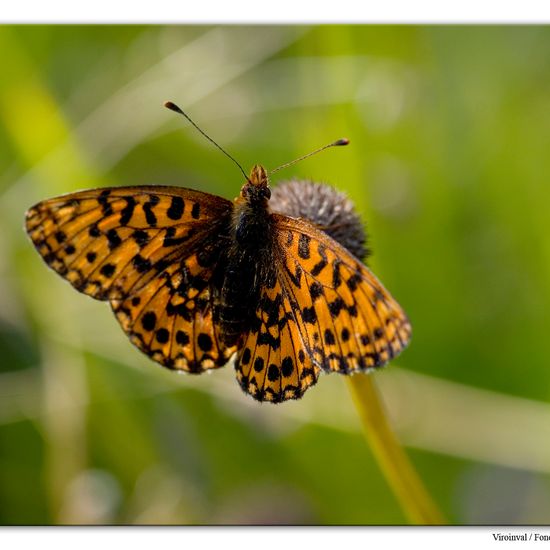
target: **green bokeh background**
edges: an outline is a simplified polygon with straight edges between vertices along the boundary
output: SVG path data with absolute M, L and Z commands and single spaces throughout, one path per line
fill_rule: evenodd
M 173 100 L 247 167 L 259 161 L 270 169 L 341 136 L 350 137 L 350 147 L 331 150 L 276 174 L 281 179 L 297 176 L 331 183 L 350 194 L 368 225 L 374 255 L 370 265 L 410 315 L 414 333 L 412 346 L 388 368 L 374 374 L 393 424 L 427 488 L 452 523 L 550 523 L 550 31 L 549 27 L 359 26 L 20 26 L 0 26 L 0 451 L 0 524 L 120 523 L 219 524 L 235 523 L 338 524 L 403 524 L 406 519 L 366 445 L 343 377 L 326 375 L 301 401 L 274 406 L 256 403 L 239 390 L 231 366 L 201 377 L 179 376 L 157 367 L 130 344 L 106 305 L 79 294 L 44 265 L 23 232 L 24 210 L 41 199 L 83 188 L 113 185 L 164 184 L 190 187 L 233 198 L 243 179 L 235 167 L 182 119 L 162 108 L 163 100 Z

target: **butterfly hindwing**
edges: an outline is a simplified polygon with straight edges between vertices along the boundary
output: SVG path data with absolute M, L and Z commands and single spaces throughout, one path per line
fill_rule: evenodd
M 214 265 L 206 266 L 199 263 L 198 254 L 194 253 L 172 264 L 158 276 L 124 299 L 111 301 L 111 306 L 123 328 L 135 345 L 154 360 L 169 368 L 195 373 L 225 365 L 237 348 L 223 345 L 219 330 L 213 320 L 213 307 L 211 287 L 209 281 L 212 276 Z M 203 241 L 202 251 L 207 243 Z
M 80 291 L 100 300 L 109 300 L 123 328 L 138 347 L 155 360 L 168 367 L 195 372 L 223 365 L 235 350 L 222 345 L 213 325 L 210 282 L 221 246 L 219 234 L 231 209 L 231 202 L 219 197 L 181 188 L 159 186 L 149 187 L 124 187 L 83 191 L 41 202 L 28 211 L 26 222 L 27 230 L 37 249 L 47 263 Z
M 311 355 L 306 352 L 302 337 L 304 333 L 303 321 L 297 313 L 297 305 L 293 297 L 287 293 L 278 278 L 274 278 L 273 283 L 264 287 L 256 312 L 256 321 L 246 337 L 236 360 L 237 378 L 242 388 L 256 399 L 262 401 L 280 402 L 289 399 L 296 399 L 302 396 L 306 389 L 316 383 L 320 370 L 312 361 Z

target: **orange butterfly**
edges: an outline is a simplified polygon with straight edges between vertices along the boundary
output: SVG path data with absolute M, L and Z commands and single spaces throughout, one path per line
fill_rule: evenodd
M 234 354 L 237 378 L 242 388 L 257 400 L 275 402 L 300 398 L 317 380 L 321 371 L 349 374 L 381 366 L 401 352 L 410 340 L 411 327 L 403 310 L 362 262 L 311 220 L 270 211 L 269 202 L 271 195 L 266 169 L 258 165 L 253 168 L 235 201 L 188 189 L 163 186 L 118 187 L 77 192 L 37 203 L 26 214 L 26 229 L 45 262 L 81 292 L 109 302 L 124 331 L 141 351 L 168 368 L 196 374 L 225 365 Z

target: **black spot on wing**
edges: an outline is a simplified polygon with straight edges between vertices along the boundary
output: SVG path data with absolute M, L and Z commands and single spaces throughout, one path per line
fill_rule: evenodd
M 184 346 L 188 344 L 190 340 L 188 334 L 182 330 L 178 330 L 176 333 L 176 341 L 179 345 Z
M 255 360 L 254 365 L 254 369 L 256 372 L 260 372 L 263 370 L 264 366 L 264 361 L 262 357 L 257 357 Z
M 106 264 L 105 264 L 100 268 L 100 272 L 104 277 L 109 278 L 114 274 L 116 268 L 114 264 L 108 263 Z
M 133 258 L 132 263 L 135 268 L 139 273 L 143 273 L 151 269 L 151 261 L 148 259 L 143 257 L 139 254 L 138 254 Z
M 157 341 L 162 344 L 167 343 L 169 339 L 170 335 L 169 331 L 165 328 L 161 328 L 156 331 L 155 336 Z
M 124 226 L 128 224 L 132 217 L 136 204 L 136 202 L 134 198 L 130 196 L 125 197 L 126 205 L 121 211 L 120 224 Z
M 152 331 L 155 327 L 157 319 L 155 313 L 150 311 L 144 314 L 141 321 L 143 328 L 147 331 Z
M 274 364 L 270 364 L 268 369 L 267 376 L 268 380 L 272 382 L 274 382 L 278 380 L 280 376 L 280 371 L 278 366 Z
M 122 240 L 115 229 L 113 228 L 112 228 L 107 231 L 106 236 L 107 236 L 109 249 L 112 250 L 118 247 L 122 242 Z
M 207 334 L 205 333 L 201 333 L 198 335 L 197 342 L 199 347 L 202 351 L 207 352 L 211 351 L 213 344 L 211 337 Z
M 193 219 L 198 219 L 200 216 L 200 204 L 197 202 L 193 204 L 191 212 L 191 215 Z
M 153 210 L 155 206 L 159 203 L 160 199 L 157 195 L 151 195 L 149 201 L 144 204 L 143 208 L 145 215 L 147 224 L 153 227 L 157 225 L 157 219 L 156 215 Z
M 175 220 L 179 220 L 183 216 L 185 203 L 182 197 L 178 196 L 173 196 L 171 202 L 170 206 L 167 211 L 167 215 L 170 219 Z
M 149 236 L 147 232 L 143 230 L 137 230 L 132 233 L 131 238 L 133 238 L 141 249 L 143 247 L 149 242 Z

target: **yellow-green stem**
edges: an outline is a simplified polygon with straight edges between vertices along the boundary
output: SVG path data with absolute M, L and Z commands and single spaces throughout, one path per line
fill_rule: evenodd
M 387 481 L 394 493 L 410 523 L 422 525 L 440 525 L 446 523 L 443 516 L 434 503 L 393 432 L 387 420 L 385 412 L 373 380 L 371 376 L 366 374 L 358 374 L 348 377 L 349 386 L 367 438 L 372 450 Z

